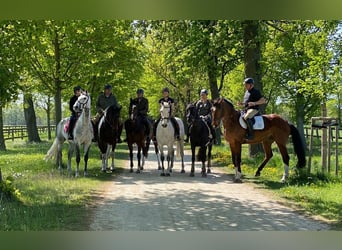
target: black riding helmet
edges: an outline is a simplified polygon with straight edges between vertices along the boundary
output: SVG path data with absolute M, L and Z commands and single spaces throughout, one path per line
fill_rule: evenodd
M 144 94 L 144 90 L 142 88 L 138 88 L 140 89 L 137 89 L 136 93 L 139 94 Z
M 165 87 L 166 88 L 163 88 L 162 92 L 168 92 L 169 94 L 169 91 L 170 93 L 169 88 Z
M 73 90 L 75 94 L 76 91 L 80 91 L 81 89 L 81 87 L 79 86 L 75 86 Z
M 247 78 L 244 80 L 244 84 L 254 84 L 254 82 L 253 78 Z

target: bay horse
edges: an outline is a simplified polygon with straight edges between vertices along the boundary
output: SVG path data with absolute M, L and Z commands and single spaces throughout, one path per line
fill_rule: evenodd
M 231 102 L 224 98 L 219 98 L 213 102 L 212 115 L 213 119 L 212 123 L 214 127 L 218 127 L 222 119 L 223 123 L 225 140 L 229 143 L 232 155 L 232 161 L 234 165 L 236 173 L 235 176 L 235 181 L 239 182 L 242 175 L 240 166 L 241 162 L 241 145 L 244 143 L 253 144 L 258 143 L 262 143 L 265 155 L 264 159 L 256 171 L 255 176 L 260 176 L 262 170 L 273 155 L 271 146 L 274 141 L 277 145 L 281 154 L 284 165 L 284 172 L 280 182 L 285 182 L 289 174 L 289 157 L 286 144 L 290 135 L 292 136 L 292 140 L 294 147 L 294 151 L 297 156 L 298 161 L 296 167 L 297 169 L 304 168 L 306 164 L 305 151 L 305 147 L 301 137 L 296 127 L 276 114 L 263 115 L 262 117 L 264 122 L 264 129 L 255 131 L 255 139 L 248 141 L 245 140 L 246 130 L 239 125 L 240 112 L 234 109 L 234 106 Z
M 211 157 L 212 145 L 210 142 L 208 145 L 209 128 L 205 121 L 199 117 L 197 107 L 193 104 L 189 104 L 186 109 L 186 115 L 188 124 L 191 126 L 190 133 L 190 138 L 192 157 L 192 162 L 190 176 L 193 177 L 195 170 L 195 153 L 196 145 L 199 149 L 197 156 L 197 160 L 202 161 L 202 172 L 201 170 L 202 177 L 206 177 L 207 173 L 211 173 Z M 207 172 L 205 165 L 207 159 Z M 208 157 L 207 154 L 207 148 L 208 150 Z
M 170 176 L 173 167 L 174 161 L 174 144 L 176 140 L 174 134 L 175 136 L 175 130 L 170 120 L 171 116 L 171 105 L 167 102 L 163 102 L 161 106 L 160 112 L 161 118 L 156 130 L 156 138 L 161 160 L 161 176 Z M 181 162 L 182 166 L 181 173 L 185 173 L 184 166 L 184 126 L 182 120 L 176 117 L 176 120 L 179 126 L 180 130 L 180 139 L 177 143 L 177 157 L 181 156 Z M 167 171 L 165 174 L 164 161 L 165 158 L 163 149 L 165 145 L 168 151 L 167 156 L 167 160 L 168 166 Z
M 106 172 L 108 167 L 108 162 L 110 155 L 112 159 L 111 169 L 110 167 L 111 172 L 114 172 L 114 167 L 115 151 L 117 140 L 119 128 L 119 124 L 120 114 L 121 107 L 117 107 L 112 105 L 105 109 L 103 115 L 100 119 L 98 125 L 98 146 L 101 152 L 102 164 L 101 168 L 102 172 Z
M 133 99 L 131 97 L 130 101 L 129 112 L 129 118 L 124 122 L 126 132 L 127 140 L 127 144 L 129 149 L 130 165 L 130 172 L 133 172 L 133 145 L 136 144 L 137 146 L 137 153 L 138 167 L 136 173 L 140 173 L 144 167 L 145 160 L 148 156 L 148 152 L 150 143 L 150 139 L 152 135 L 151 128 L 148 137 L 146 134 L 146 130 L 145 126 L 142 121 L 141 117 L 138 116 L 137 107 L 134 103 Z M 142 150 L 143 156 L 141 160 L 141 152 Z
M 93 129 L 91 121 L 91 116 L 90 112 L 91 108 L 91 99 L 87 92 L 82 92 L 73 106 L 73 109 L 77 112 L 81 112 L 80 116 L 76 122 L 73 132 L 73 140 L 68 140 L 69 135 L 65 128 L 65 127 L 69 122 L 70 118 L 64 118 L 58 123 L 56 133 L 56 137 L 51 147 L 48 151 L 45 157 L 45 161 L 53 158 L 56 159 L 56 162 L 60 171 L 62 171 L 62 147 L 64 142 L 68 141 L 69 143 L 67 168 L 70 176 L 72 174 L 71 163 L 72 156 L 74 151 L 76 150 L 76 161 L 77 165 L 75 174 L 75 178 L 79 176 L 80 150 L 81 145 L 84 145 L 84 176 L 88 175 L 87 169 L 88 157 L 89 151 L 93 137 Z

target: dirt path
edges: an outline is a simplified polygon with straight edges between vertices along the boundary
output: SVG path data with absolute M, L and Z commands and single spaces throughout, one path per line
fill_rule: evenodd
M 128 173 L 128 164 L 124 172 L 119 176 L 108 187 L 96 209 L 93 221 L 90 226 L 90 230 L 148 231 L 156 231 L 225 230 L 328 230 L 329 226 L 325 224 L 300 215 L 289 208 L 280 204 L 253 185 L 247 183 L 237 184 L 232 182 L 232 177 L 214 168 L 207 178 L 201 178 L 200 173 L 200 164 L 196 163 L 196 174 L 194 178 L 189 177 L 190 164 L 190 156 L 186 156 L 186 174 L 180 174 L 180 163 L 176 161 L 173 175 L 169 177 L 161 177 L 157 168 L 155 154 L 150 150 L 149 159 L 142 174 Z

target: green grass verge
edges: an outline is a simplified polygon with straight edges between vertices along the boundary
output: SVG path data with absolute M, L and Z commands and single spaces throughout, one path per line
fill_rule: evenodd
M 313 171 L 308 175 L 306 171 L 299 176 L 291 166 L 295 166 L 296 158 L 292 151 L 289 144 L 290 152 L 290 177 L 285 184 L 280 182 L 283 172 L 283 164 L 280 155 L 275 146 L 273 150 L 274 156 L 265 167 L 261 173 L 261 177 L 253 177 L 256 171 L 258 166 L 263 160 L 263 155 L 259 155 L 253 158 L 249 158 L 247 145 L 243 145 L 242 164 L 241 166 L 244 177 L 244 181 L 254 183 L 265 189 L 270 190 L 279 197 L 284 198 L 290 203 L 302 208 L 306 212 L 312 215 L 318 215 L 323 217 L 331 222 L 333 229 L 342 230 L 342 178 L 332 174 L 319 172 L 321 168 L 319 167 L 320 157 L 318 151 L 313 157 Z M 215 146 L 213 150 L 213 157 L 216 165 L 225 169 L 228 174 L 236 174 L 231 159 L 230 147 L 224 144 L 221 146 Z M 340 170 L 339 176 L 342 174 Z
M 115 175 L 121 171 L 125 164 L 123 159 L 127 159 L 127 154 L 126 145 L 122 144 L 117 147 L 115 164 L 117 168 L 115 174 L 107 173 L 101 173 L 100 169 L 101 163 L 98 146 L 92 145 L 90 152 L 89 165 L 89 177 L 82 177 L 76 178 L 68 176 L 66 166 L 62 174 L 57 169 L 53 162 L 45 162 L 43 158 L 52 143 L 47 141 L 37 144 L 29 144 L 20 140 L 12 142 L 7 142 L 8 151 L 0 152 L 0 166 L 3 177 L 12 176 L 14 186 L 19 189 L 20 195 L 16 200 L 10 201 L 4 198 L 0 199 L 0 230 L 22 230 L 26 231 L 37 230 L 87 230 L 90 222 L 95 202 L 103 191 L 107 183 L 115 178 Z M 64 143 L 64 149 L 63 162 L 66 163 L 67 157 L 67 143 Z M 81 159 L 80 174 L 83 175 L 83 159 Z M 75 157 L 73 157 L 72 166 L 75 172 Z

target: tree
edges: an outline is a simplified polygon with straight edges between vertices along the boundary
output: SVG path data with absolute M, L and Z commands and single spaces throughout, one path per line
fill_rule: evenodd
M 243 31 L 244 31 L 243 35 L 244 53 L 244 65 L 245 77 L 253 77 L 255 84 L 255 88 L 263 92 L 262 76 L 261 63 L 260 64 L 261 58 L 261 52 L 262 36 L 259 34 L 261 29 L 259 20 L 247 20 L 242 22 Z M 249 147 L 249 155 L 253 156 L 260 152 L 263 152 L 262 145 L 260 144 L 250 144 Z M 260 111 L 264 114 L 264 108 L 262 107 Z
M 304 141 L 304 123 L 319 109 L 322 102 L 325 102 L 327 97 L 332 90 L 332 86 L 331 78 L 333 74 L 331 67 L 332 52 L 329 48 L 329 38 L 336 30 L 336 22 L 330 21 L 275 21 L 271 23 L 269 34 L 270 38 L 267 43 L 264 51 L 265 74 L 266 79 L 270 83 L 268 87 L 277 89 L 278 94 L 274 97 L 295 110 L 292 114 L 291 120 L 295 120 Z
M 5 140 L 3 134 L 3 109 L 7 103 L 15 98 L 17 94 L 18 89 L 17 80 L 19 76 L 18 73 L 17 53 L 13 46 L 13 42 L 12 31 L 13 27 L 4 21 L 0 23 L 0 150 L 6 150 Z

